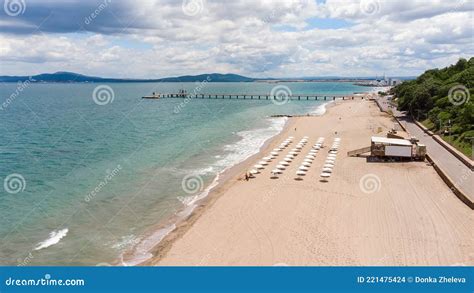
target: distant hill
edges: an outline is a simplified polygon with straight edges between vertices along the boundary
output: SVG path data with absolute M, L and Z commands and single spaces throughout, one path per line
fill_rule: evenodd
M 221 74 L 215 73 L 209 74 L 178 76 L 180 77 L 170 77 L 158 79 L 131 79 L 109 78 L 90 76 L 69 72 L 58 72 L 54 73 L 48 73 L 31 76 L 0 76 L 0 82 L 16 82 L 29 80 L 33 82 L 48 82 L 67 83 L 80 82 L 78 83 L 89 82 L 93 83 L 100 82 L 115 82 L 119 83 L 132 82 L 194 82 L 207 80 L 211 82 L 250 82 L 255 81 L 255 79 L 235 74 Z
M 287 81 L 289 82 L 294 81 L 318 82 L 331 81 L 339 81 L 352 82 L 368 80 L 372 80 L 376 77 L 349 77 L 335 76 L 313 77 L 276 78 L 252 78 L 235 74 L 223 74 L 215 73 L 195 75 L 187 75 L 175 77 L 168 77 L 157 79 L 140 79 L 118 78 L 106 78 L 93 76 L 89 76 L 71 72 L 62 72 L 40 74 L 31 76 L 0 76 L 0 82 L 16 82 L 29 80 L 33 82 L 44 83 L 83 83 L 87 82 L 94 83 L 116 83 L 139 82 L 192 82 L 208 80 L 210 82 L 245 82 L 266 81 L 270 82 Z M 397 79 L 406 80 L 415 78 L 407 77 L 401 77 Z

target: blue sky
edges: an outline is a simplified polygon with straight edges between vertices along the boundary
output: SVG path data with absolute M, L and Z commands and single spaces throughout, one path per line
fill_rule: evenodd
M 220 0 L 145 0 L 141 1 L 121 0 L 3 0 L 3 9 L 0 13 L 0 74 L 23 75 L 67 70 L 85 74 L 115 77 L 160 77 L 211 72 L 234 73 L 257 77 L 278 76 L 371 76 L 385 72 L 389 75 L 416 75 L 429 68 L 447 66 L 461 57 L 467 58 L 474 55 L 473 43 L 474 0 L 441 1 L 416 0 L 408 1 L 361 0 L 335 0 L 319 1 L 303 0 L 269 1 L 236 0 L 231 2 Z

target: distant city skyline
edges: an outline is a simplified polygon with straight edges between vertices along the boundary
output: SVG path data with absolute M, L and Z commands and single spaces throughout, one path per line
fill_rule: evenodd
M 460 59 L 474 56 L 474 30 L 472 26 L 474 19 L 474 2 L 466 0 L 452 1 L 434 1 L 420 0 L 406 1 L 358 0 L 345 1 L 339 0 L 316 1 L 306 0 L 274 1 L 230 1 L 192 0 L 178 1 L 166 0 L 132 1 L 102 0 L 98 1 L 56 0 L 4 0 L 0 15 L 0 75 L 33 75 L 47 72 L 68 71 L 89 75 L 116 78 L 156 78 L 207 73 L 233 73 L 256 78 L 274 77 L 279 78 L 329 76 L 360 77 L 379 76 L 385 72 L 387 76 L 415 76 L 430 68 L 448 66 Z

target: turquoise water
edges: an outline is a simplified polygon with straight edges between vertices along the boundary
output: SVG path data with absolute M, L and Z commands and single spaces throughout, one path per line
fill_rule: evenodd
M 107 84 L 114 94 L 93 99 L 93 94 L 98 84 L 25 84 L 21 86 L 12 84 L 0 84 L 0 176 L 3 189 L 0 185 L 0 265 L 93 265 L 117 260 L 123 252 L 135 247 L 139 257 L 152 244 L 156 242 L 160 234 L 150 234 L 156 225 L 194 203 L 206 190 L 219 173 L 256 152 L 263 142 L 280 131 L 285 122 L 284 118 L 272 119 L 267 117 L 273 114 L 294 114 L 315 111 L 322 101 L 293 101 L 280 105 L 264 100 L 222 100 L 176 99 L 148 100 L 140 98 L 153 92 L 176 92 L 184 87 L 190 93 L 255 93 L 268 94 L 276 84 L 260 83 L 154 83 Z M 365 90 L 348 83 L 282 83 L 295 94 L 325 93 L 330 94 L 347 94 Z

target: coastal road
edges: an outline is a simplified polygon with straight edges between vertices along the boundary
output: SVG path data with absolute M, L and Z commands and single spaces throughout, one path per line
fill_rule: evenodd
M 427 145 L 427 151 L 436 164 L 449 176 L 457 187 L 472 201 L 474 201 L 474 188 L 473 173 L 471 169 L 469 168 L 455 156 L 438 143 L 415 124 L 412 119 L 403 112 L 398 111 L 395 107 L 391 107 L 389 102 L 386 97 L 379 97 L 378 103 L 384 111 L 391 109 L 393 113 L 405 127 L 412 137 L 414 136 L 419 139 L 421 143 Z

